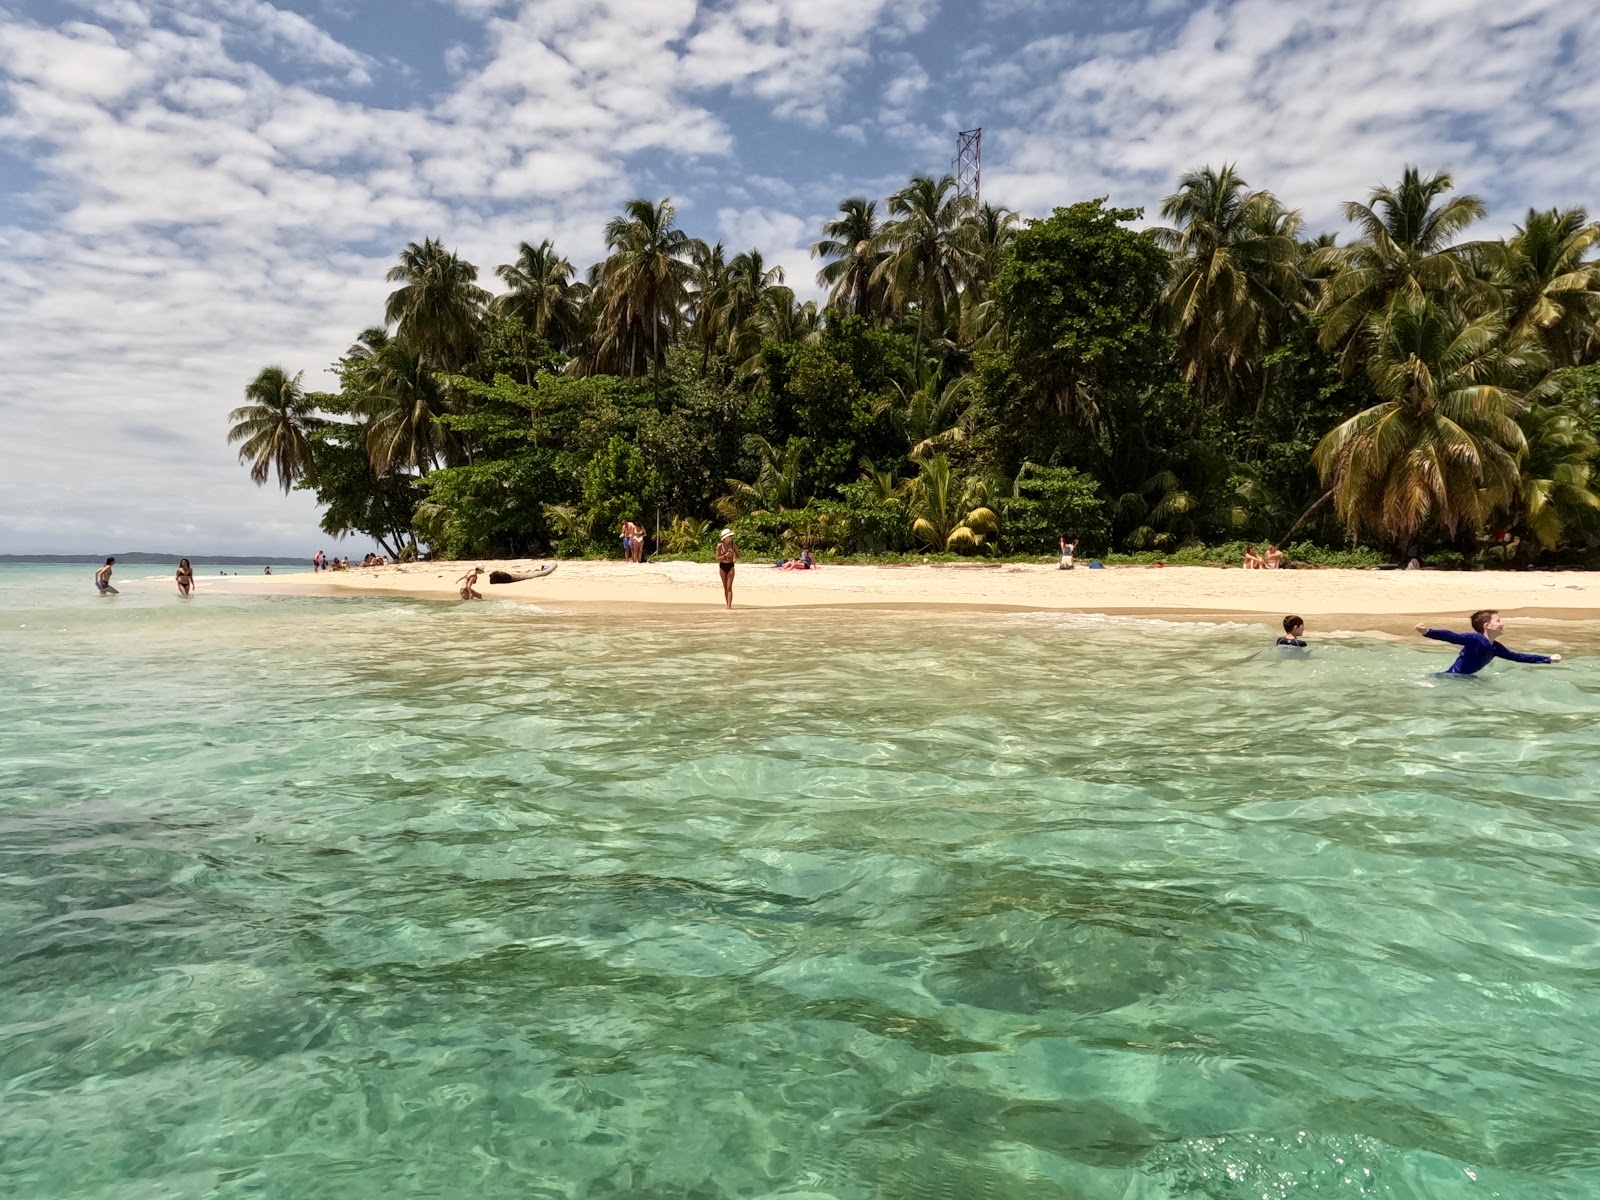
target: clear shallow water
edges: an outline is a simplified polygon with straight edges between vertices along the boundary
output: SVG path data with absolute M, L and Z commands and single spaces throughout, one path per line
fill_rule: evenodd
M 1600 1076 L 1600 834 L 1595 659 L 1459 683 L 1431 677 L 1449 658 L 1373 640 L 1323 645 L 1308 663 L 1260 656 L 1261 630 L 1033 616 L 721 613 L 595 617 L 511 606 L 173 595 L 167 569 L 119 571 L 120 598 L 93 597 L 83 568 L 0 568 L 0 1193 L 10 1197 L 1063 1197 L 1576 1197 L 1600 1194 L 1594 1080 Z M 1568 627 L 1567 645 L 1595 644 L 1594 630 Z M 1519 648 L 1551 632 L 1512 627 Z

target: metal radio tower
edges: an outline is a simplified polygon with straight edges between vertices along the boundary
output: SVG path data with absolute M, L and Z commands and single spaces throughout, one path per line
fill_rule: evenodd
M 960 131 L 957 136 L 957 151 L 952 166 L 952 173 L 955 177 L 959 194 L 973 199 L 975 203 L 981 203 L 982 128 L 977 128 L 967 131 Z

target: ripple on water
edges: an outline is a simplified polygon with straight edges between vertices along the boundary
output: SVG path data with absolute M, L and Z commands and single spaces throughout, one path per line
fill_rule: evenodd
M 594 617 L 524 607 L 205 597 L 184 607 L 151 589 L 120 606 L 63 600 L 47 621 L 0 583 L 0 1089 L 0 1185 L 8 1197 L 499 1195 L 525 1197 L 1291 1197 L 1299 1195 L 1577 1197 L 1600 1193 L 1592 1131 L 1597 957 L 1595 673 L 1582 658 L 1558 672 L 1505 669 L 1469 688 L 1423 687 L 1438 661 L 1414 647 L 1352 637 L 1294 664 L 1262 656 L 1259 629 L 1040 616 L 744 613 L 736 626 L 679 615 Z

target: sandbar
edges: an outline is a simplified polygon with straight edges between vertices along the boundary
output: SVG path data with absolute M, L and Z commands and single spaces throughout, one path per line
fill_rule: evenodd
M 1126 566 L 1062 571 L 1052 564 L 997 564 L 826 565 L 809 572 L 780 571 L 761 563 L 743 563 L 736 575 L 736 609 L 847 607 L 893 609 L 935 608 L 1036 611 L 1201 619 L 1227 617 L 1271 623 L 1292 612 L 1323 626 L 1397 630 L 1415 621 L 1464 624 L 1465 615 L 1478 607 L 1496 607 L 1508 615 L 1567 620 L 1600 620 L 1600 573 L 1573 571 L 1381 571 L 1342 569 L 1255 571 L 1201 567 Z M 555 573 L 534 581 L 478 586 L 487 599 L 561 607 L 723 609 L 715 564 L 682 562 L 561 561 Z M 331 572 L 201 579 L 204 591 L 334 596 L 345 595 L 388 596 L 459 602 L 456 580 L 472 566 L 523 574 L 541 563 L 519 560 L 458 563 L 429 562 Z

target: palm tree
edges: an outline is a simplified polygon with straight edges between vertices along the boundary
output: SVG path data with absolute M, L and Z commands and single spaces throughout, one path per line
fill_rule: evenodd
M 955 177 L 947 175 L 937 180 L 920 175 L 889 199 L 888 208 L 894 219 L 883 227 L 875 242 L 884 255 L 873 274 L 873 280 L 886 286 L 890 300 L 904 312 L 914 305 L 918 311 L 915 356 L 920 359 L 928 317 L 932 316 L 942 331 L 948 306 L 971 269 L 977 250 L 974 227 L 969 219 L 976 214 L 973 200 L 957 192 Z
M 1346 375 L 1353 374 L 1366 339 L 1360 334 L 1372 317 L 1387 310 L 1392 297 L 1402 294 L 1416 301 L 1430 292 L 1449 291 L 1464 287 L 1472 280 L 1467 257 L 1476 247 L 1454 241 L 1486 212 L 1482 200 L 1473 194 L 1445 198 L 1454 186 L 1451 174 L 1440 172 L 1424 180 L 1415 166 L 1407 166 L 1398 187 L 1380 186 L 1371 193 L 1368 203 L 1351 202 L 1345 205 L 1345 217 L 1357 227 L 1358 239 L 1348 246 L 1323 248 L 1310 258 L 1310 270 L 1327 273 L 1316 308 L 1320 320 L 1319 341 L 1325 350 L 1343 349 L 1342 365 Z
M 357 346 L 353 351 L 366 349 L 366 358 L 357 358 L 355 409 L 368 421 L 368 453 L 374 473 L 382 475 L 399 466 L 420 476 L 448 461 L 459 452 L 458 440 L 441 418 L 448 410 L 447 398 L 438 377 L 410 343 L 398 339 L 385 341 L 374 348 Z
M 996 335 L 1003 335 L 1003 326 L 995 319 L 989 295 L 989 286 L 998 271 L 1006 249 L 1014 238 L 1020 215 L 1014 211 L 985 202 L 970 219 L 971 254 L 966 263 L 966 271 L 961 298 L 959 330 L 964 344 L 971 346 L 987 345 L 993 342 Z
M 761 252 L 754 250 L 736 255 L 728 267 L 728 288 L 721 324 L 726 336 L 726 348 L 729 359 L 746 374 L 752 360 L 758 358 L 765 330 L 762 323 L 769 291 L 782 284 L 785 275 L 781 266 L 767 267 Z
M 811 257 L 828 260 L 817 274 L 818 285 L 828 289 L 827 307 L 864 318 L 873 318 L 884 312 L 883 287 L 874 277 L 882 255 L 878 243 L 881 227 L 876 214 L 876 202 L 857 197 L 845 200 L 840 206 L 839 215 L 823 225 L 823 238 L 811 246 Z
M 970 480 L 958 480 L 953 474 L 947 454 L 941 454 L 922 461 L 910 492 L 913 535 L 938 552 L 955 552 L 979 549 L 998 533 L 998 519 L 992 510 L 981 502 L 981 490 Z
M 1269 191 L 1252 191 L 1230 164 L 1219 170 L 1206 167 L 1183 174 L 1177 191 L 1162 202 L 1161 215 L 1176 225 L 1154 231 L 1158 241 L 1173 253 L 1175 270 L 1163 301 L 1185 368 L 1185 378 L 1203 410 L 1215 390 L 1226 401 L 1237 398 L 1247 378 L 1265 374 L 1261 356 L 1276 345 L 1295 318 L 1306 288 L 1300 273 L 1301 252 L 1297 239 L 1301 225 L 1299 214 L 1285 209 Z
M 1518 421 L 1528 443 L 1520 474 L 1520 486 L 1511 504 L 1509 528 L 1519 541 L 1519 560 L 1527 562 L 1530 541 L 1549 551 L 1579 532 L 1590 535 L 1600 533 L 1600 496 L 1595 491 L 1593 474 L 1596 457 L 1600 455 L 1600 442 L 1578 411 L 1567 405 L 1530 404 Z
M 457 370 L 469 358 L 479 335 L 482 314 L 491 294 L 476 285 L 477 268 L 430 238 L 421 243 L 410 242 L 399 256 L 399 262 L 387 272 L 386 280 L 402 284 L 388 298 L 385 314 L 386 324 L 395 326 L 397 338 L 413 346 L 429 367 L 447 373 Z
M 670 339 L 682 322 L 695 272 L 696 241 L 675 226 L 675 208 L 669 198 L 657 204 L 641 198 L 628 201 L 623 214 L 612 219 L 604 229 L 609 255 L 600 266 L 599 277 L 605 314 L 603 336 L 614 342 L 628 374 L 637 376 L 650 370 L 658 403 L 660 392 L 660 370 Z
M 574 281 L 575 270 L 569 260 L 555 252 L 552 241 L 545 239 L 537 247 L 522 241 L 516 262 L 498 266 L 495 273 L 510 289 L 493 301 L 494 311 L 503 316 L 521 320 L 527 332 L 559 350 L 568 350 L 574 345 L 581 328 L 580 308 L 585 286 Z
M 1509 508 L 1519 491 L 1518 462 L 1528 446 L 1516 419 L 1530 401 L 1554 393 L 1557 384 L 1549 377 L 1527 390 L 1518 390 L 1514 382 L 1537 374 L 1543 363 L 1542 350 L 1529 343 L 1506 342 L 1503 319 L 1496 312 L 1472 319 L 1440 300 L 1401 292 L 1386 313 L 1370 317 L 1363 330 L 1370 382 L 1380 402 L 1345 421 L 1322 439 L 1311 457 L 1332 497 L 1334 509 L 1353 537 L 1369 531 L 1403 552 L 1429 523 L 1449 533 L 1483 527 L 1494 513 Z
M 915 460 L 926 458 L 942 445 L 965 440 L 967 433 L 964 423 L 970 407 L 976 377 L 970 373 L 948 377 L 938 359 L 928 358 L 908 372 L 907 379 L 894 381 L 895 393 L 880 399 L 874 406 L 880 414 L 886 414 L 894 426 L 906 438 L 907 456 Z
M 239 462 L 249 464 L 251 480 L 260 487 L 275 472 L 285 495 L 302 479 L 315 483 L 317 475 L 310 434 L 320 423 L 314 414 L 314 404 L 302 390 L 303 371 L 290 376 L 282 366 L 274 365 L 263 368 L 243 391 L 248 404 L 232 409 L 228 419 L 234 423 L 228 435 L 228 444 L 243 443 L 239 451 Z
M 724 318 L 727 310 L 730 286 L 729 269 L 723 245 L 719 242 L 709 246 L 699 241 L 692 254 L 693 278 L 690 331 L 702 347 L 701 377 L 707 373 L 713 347 L 723 342 Z
M 1564 366 L 1580 364 L 1600 316 L 1600 265 L 1588 259 L 1600 241 L 1600 222 L 1591 222 L 1582 207 L 1563 210 L 1531 210 L 1512 238 L 1502 244 L 1490 244 L 1487 255 L 1495 282 L 1502 290 L 1511 337 L 1542 339 L 1555 363 Z
M 745 451 L 757 458 L 758 468 L 755 480 L 749 483 L 731 478 L 725 480 L 730 491 L 716 502 L 717 512 L 730 519 L 757 512 L 773 512 L 802 508 L 809 500 L 803 489 L 801 463 L 809 441 L 803 437 L 792 437 L 781 449 L 759 435 L 749 435 L 745 441 Z

